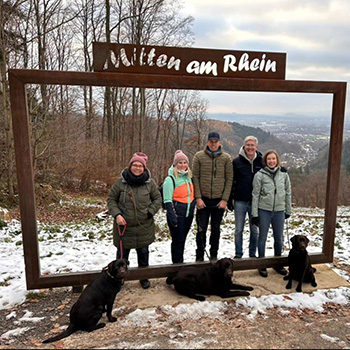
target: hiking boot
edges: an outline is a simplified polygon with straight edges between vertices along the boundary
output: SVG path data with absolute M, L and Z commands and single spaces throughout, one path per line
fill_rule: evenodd
M 147 279 L 143 279 L 145 280 L 140 280 L 140 283 L 143 289 L 149 289 L 150 287 L 150 281 Z
M 204 261 L 204 257 L 196 257 L 196 260 L 194 261 L 199 262 Z
M 284 276 L 287 275 L 288 272 L 287 271 L 283 266 L 280 266 L 272 268 L 278 273 Z
M 266 268 L 263 268 L 258 270 L 261 277 L 268 277 L 268 273 Z
M 217 261 L 217 256 L 215 255 L 211 255 L 210 258 L 211 261 Z

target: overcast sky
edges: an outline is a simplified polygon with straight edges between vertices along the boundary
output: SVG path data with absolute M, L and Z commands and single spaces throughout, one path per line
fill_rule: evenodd
M 184 0 L 184 13 L 194 16 L 195 47 L 247 51 L 281 52 L 287 54 L 286 65 L 286 80 L 350 81 L 350 0 L 190 0 Z M 266 113 L 275 114 L 294 113 L 320 115 L 331 115 L 331 96 L 324 94 L 295 94 L 220 92 L 202 92 L 202 96 L 210 102 L 209 113 Z M 349 109 L 347 105 L 345 114 L 349 115 Z M 348 86 L 347 103 L 350 95 Z

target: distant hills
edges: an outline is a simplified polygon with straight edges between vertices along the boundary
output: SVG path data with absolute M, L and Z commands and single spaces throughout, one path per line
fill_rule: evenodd
M 253 135 L 257 137 L 259 141 L 259 150 L 263 153 L 269 149 L 276 149 L 287 166 L 298 168 L 307 164 L 309 171 L 327 169 L 328 165 L 328 139 L 330 135 L 330 130 L 331 116 L 304 116 L 296 114 L 287 113 L 281 116 L 273 116 L 258 114 L 251 114 L 223 113 L 221 114 L 208 114 L 209 121 L 211 130 L 216 130 L 220 132 L 224 149 L 233 157 L 237 156 L 246 136 Z M 350 126 L 347 122 L 344 129 L 344 136 L 342 156 L 342 168 L 347 170 L 350 174 Z
M 237 156 L 240 148 L 244 143 L 245 137 L 252 135 L 257 137 L 259 141 L 258 150 L 263 153 L 270 149 L 275 149 L 279 154 L 290 153 L 299 154 L 302 150 L 300 144 L 291 144 L 276 137 L 269 132 L 266 132 L 260 128 L 248 126 L 235 122 L 227 122 L 214 119 L 210 119 L 208 120 L 211 130 L 215 130 L 219 132 L 221 136 L 221 141 L 226 152 L 228 152 L 233 157 Z
M 316 159 L 312 161 L 309 165 L 310 171 L 315 170 L 322 170 L 327 169 L 328 165 L 328 160 L 329 150 L 328 146 L 320 150 Z M 349 174 L 350 174 L 350 140 L 348 140 L 343 142 L 342 153 L 342 158 L 341 165 L 344 170 Z

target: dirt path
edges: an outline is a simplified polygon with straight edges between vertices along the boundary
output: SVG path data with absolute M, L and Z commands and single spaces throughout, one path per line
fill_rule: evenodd
M 350 348 L 350 305 L 326 304 L 322 313 L 311 310 L 288 309 L 283 311 L 273 308 L 252 318 L 247 317 L 247 309 L 237 305 L 234 298 L 226 300 L 228 304 L 223 317 L 212 317 L 208 316 L 180 321 L 173 318 L 161 306 L 166 305 L 189 305 L 196 302 L 177 294 L 171 287 L 167 286 L 164 279 L 152 280 L 152 288 L 146 291 L 141 288 L 137 281 L 127 281 L 118 295 L 114 306 L 118 319 L 117 323 L 108 323 L 105 317 L 101 320 L 107 323 L 105 328 L 90 333 L 78 332 L 58 342 L 44 345 L 41 341 L 61 331 L 60 326 L 68 325 L 68 316 L 70 308 L 78 296 L 69 288 L 56 288 L 52 290 L 42 290 L 39 296 L 9 310 L 0 310 L 0 335 L 17 327 L 30 327 L 28 331 L 10 338 L 1 340 L 0 349 L 52 349 L 121 348 L 126 349 L 145 348 L 161 349 L 194 348 L 228 348 L 270 348 L 329 349 Z M 288 294 L 280 282 L 281 276 L 275 275 L 271 272 L 268 279 L 256 278 L 257 272 L 236 272 L 238 283 L 251 284 L 255 286 L 252 296 L 258 296 L 272 293 L 285 295 L 288 300 Z M 156 310 L 157 320 L 141 326 L 126 322 L 127 315 L 138 309 Z M 333 284 L 343 281 L 343 286 L 348 283 L 328 268 L 319 266 L 318 282 L 321 288 L 333 278 Z M 32 312 L 32 317 L 45 318 L 34 323 L 19 320 L 28 312 Z M 209 301 L 222 300 L 217 297 L 208 297 Z M 8 317 L 16 312 L 14 319 Z M 274 289 L 282 287 L 282 292 Z

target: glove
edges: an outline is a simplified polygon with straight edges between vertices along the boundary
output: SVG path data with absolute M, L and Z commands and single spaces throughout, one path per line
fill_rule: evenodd
M 281 166 L 280 169 L 281 172 L 283 172 L 287 173 L 287 168 L 286 168 L 283 166 Z
M 167 218 L 169 222 L 172 226 L 177 227 L 178 223 L 177 215 L 176 214 L 172 203 L 170 201 L 169 203 L 165 203 L 165 208 L 167 212 Z
M 285 214 L 285 220 L 287 220 L 290 216 L 290 214 Z
M 258 226 L 259 226 L 259 217 L 252 217 L 251 221 L 253 225 Z
M 147 212 L 147 218 L 150 219 L 153 217 L 153 214 L 149 212 Z

